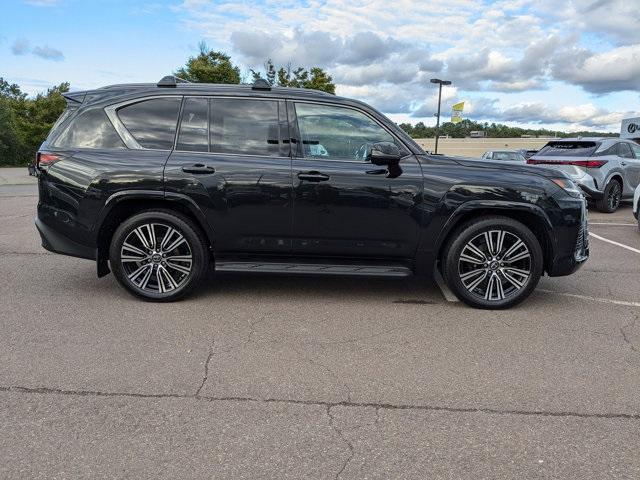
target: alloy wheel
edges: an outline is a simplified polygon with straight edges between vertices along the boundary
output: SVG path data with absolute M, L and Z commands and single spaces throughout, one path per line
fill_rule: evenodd
M 135 228 L 126 236 L 120 251 L 120 260 L 125 276 L 132 285 L 146 292 L 157 294 L 164 294 L 175 290 L 185 283 L 191 273 L 193 265 L 193 257 L 190 245 L 182 233 L 173 227 L 162 223 L 146 223 Z
M 614 181 L 612 185 L 607 199 L 608 205 L 611 210 L 615 210 L 619 207 L 621 200 L 621 189 L 619 183 Z
M 506 230 L 488 230 L 474 237 L 462 248 L 458 263 L 458 274 L 463 287 L 474 296 L 489 301 L 501 301 L 515 294 L 526 286 L 532 275 L 532 262 L 531 253 L 523 240 L 516 234 Z

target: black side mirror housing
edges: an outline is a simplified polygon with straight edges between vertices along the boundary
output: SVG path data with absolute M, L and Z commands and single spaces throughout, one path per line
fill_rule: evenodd
M 367 160 L 374 165 L 383 166 L 397 164 L 403 156 L 401 150 L 395 143 L 387 142 L 380 142 L 372 144 Z

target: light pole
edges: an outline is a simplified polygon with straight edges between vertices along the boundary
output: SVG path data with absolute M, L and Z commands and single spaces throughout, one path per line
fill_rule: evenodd
M 437 154 L 438 147 L 439 131 L 441 105 L 442 86 L 451 85 L 451 81 L 434 78 L 429 81 L 435 84 L 439 84 L 438 104 L 437 115 L 436 133 L 435 142 L 435 147 L 434 154 Z

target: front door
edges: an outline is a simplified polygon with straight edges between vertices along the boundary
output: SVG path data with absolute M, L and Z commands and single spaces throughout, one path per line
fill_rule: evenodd
M 230 253 L 239 252 L 290 253 L 292 202 L 291 164 L 288 129 L 284 100 L 231 97 L 210 98 L 202 97 L 186 97 L 183 105 L 176 146 L 167 163 L 165 170 L 166 191 L 189 195 L 204 213 L 214 234 L 214 251 Z
M 418 244 L 423 179 L 420 165 L 414 156 L 407 153 L 397 167 L 389 169 L 371 164 L 367 159 L 371 144 L 378 142 L 394 142 L 406 150 L 394 136 L 365 112 L 352 107 L 303 102 L 290 102 L 288 106 L 294 139 L 299 147 L 292 161 L 294 192 L 293 230 L 293 250 L 295 254 L 312 255 L 388 258 L 413 258 Z

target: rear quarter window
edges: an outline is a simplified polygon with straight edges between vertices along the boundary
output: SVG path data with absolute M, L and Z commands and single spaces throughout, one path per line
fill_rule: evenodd
M 592 155 L 599 145 L 599 143 L 590 141 L 564 141 L 560 142 L 550 142 L 541 149 L 535 156 L 550 156 L 581 157 L 587 157 Z
M 83 112 L 74 117 L 69 124 L 57 138 L 53 142 L 53 146 L 59 148 L 83 148 L 106 149 L 116 149 L 125 148 L 125 145 L 115 130 L 103 109 L 99 108 L 95 108 Z
M 168 97 L 144 100 L 118 109 L 117 114 L 121 122 L 142 148 L 168 150 L 173 148 L 174 140 L 181 101 L 180 97 Z

